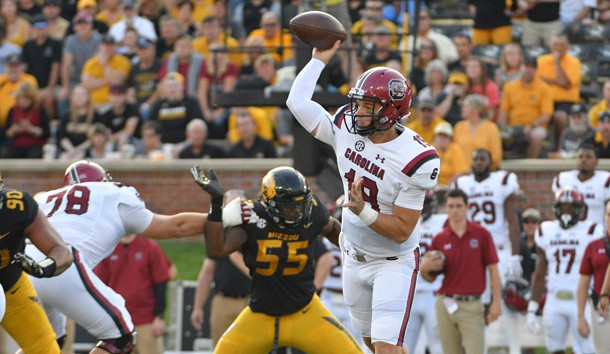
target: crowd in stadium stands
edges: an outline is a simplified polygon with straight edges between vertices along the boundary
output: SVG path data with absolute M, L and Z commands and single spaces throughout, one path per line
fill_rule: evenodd
M 288 20 L 301 11 L 323 9 L 335 15 L 351 31 L 351 38 L 330 66 L 328 82 L 320 82 L 320 90 L 346 93 L 356 77 L 367 68 L 383 65 L 399 69 L 409 78 L 416 93 L 410 117 L 403 122 L 443 151 L 451 144 L 451 159 L 466 161 L 473 149 L 484 147 L 492 151 L 494 167 L 507 158 L 573 158 L 581 142 L 595 144 L 600 157 L 610 157 L 610 83 L 610 50 L 605 38 L 610 31 L 610 2 L 606 1 L 505 1 L 423 0 L 418 8 L 415 1 L 364 0 L 358 1 L 221 0 L 74 0 L 3 0 L 0 11 L 0 158 L 20 158 L 75 159 L 85 157 L 105 159 L 144 158 L 290 157 L 293 142 L 291 113 L 280 107 L 240 107 L 238 94 L 231 103 L 238 108 L 214 105 L 216 94 L 267 89 L 287 91 L 298 66 L 297 41 L 289 30 Z M 434 132 L 436 125 L 446 122 L 452 125 L 448 143 L 437 142 Z M 449 173 L 447 179 L 465 170 L 462 166 Z

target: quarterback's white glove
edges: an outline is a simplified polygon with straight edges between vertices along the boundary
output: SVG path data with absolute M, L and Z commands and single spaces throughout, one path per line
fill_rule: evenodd
M 537 335 L 541 332 L 541 328 L 537 318 L 536 313 L 537 312 L 539 308 L 539 304 L 535 301 L 530 301 L 528 305 L 528 311 L 526 316 L 527 324 L 527 325 L 529 329 L 532 334 Z
M 259 219 L 259 217 L 253 209 L 252 201 L 245 201 L 237 198 L 230 201 L 223 209 L 223 213 L 222 217 L 223 223 L 224 228 L 236 226 L 243 224 L 252 223 L 256 223 Z
M 509 280 L 513 280 L 517 279 L 521 277 L 523 272 L 522 269 L 521 264 L 522 256 L 518 255 L 511 255 L 508 260 L 507 263 L 507 267 L 505 273 L 506 279 Z

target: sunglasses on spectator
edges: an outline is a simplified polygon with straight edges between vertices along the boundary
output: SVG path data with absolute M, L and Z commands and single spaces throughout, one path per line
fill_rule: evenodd
M 526 224 L 535 224 L 540 223 L 540 221 L 535 219 L 527 219 L 523 220 L 523 223 Z

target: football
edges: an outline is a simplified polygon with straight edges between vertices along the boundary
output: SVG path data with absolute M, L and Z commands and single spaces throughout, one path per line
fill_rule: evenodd
M 436 250 L 432 250 L 425 253 L 425 256 L 432 258 L 439 258 L 442 260 L 443 264 L 443 268 L 439 271 L 432 271 L 428 272 L 429 274 L 433 276 L 437 276 L 444 273 L 445 272 L 446 264 L 446 258 L 444 254 L 440 251 Z
M 290 27 L 292 31 L 301 41 L 314 47 L 323 50 L 331 48 L 337 40 L 344 41 L 347 37 L 347 33 L 343 25 L 334 17 L 327 13 L 319 11 L 309 11 L 300 14 L 291 19 L 290 23 Z

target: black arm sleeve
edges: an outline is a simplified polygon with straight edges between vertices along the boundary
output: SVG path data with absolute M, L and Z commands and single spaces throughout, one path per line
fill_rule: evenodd
M 160 282 L 162 283 L 155 284 L 154 287 L 155 300 L 154 313 L 155 317 L 164 318 L 164 314 L 166 305 L 166 294 L 167 282 Z

